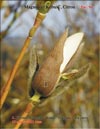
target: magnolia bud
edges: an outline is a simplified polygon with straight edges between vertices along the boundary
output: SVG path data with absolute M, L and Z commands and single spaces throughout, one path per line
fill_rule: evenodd
M 77 52 L 81 43 L 84 34 L 82 32 L 78 33 L 75 34 L 67 38 L 67 31 L 65 31 L 56 44 L 53 49 L 50 53 L 46 60 L 45 60 L 40 68 L 35 75 L 32 82 L 32 89 L 37 91 L 38 92 L 43 96 L 45 97 L 50 95 L 56 87 L 59 80 L 60 80 L 61 76 L 61 75 L 69 64 L 74 56 Z

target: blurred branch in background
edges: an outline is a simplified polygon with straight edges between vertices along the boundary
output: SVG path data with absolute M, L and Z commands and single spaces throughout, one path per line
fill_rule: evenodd
M 4 15 L 4 20 L 7 20 L 8 17 L 11 17 L 9 16 L 13 14 L 12 20 L 10 22 L 7 27 L 4 31 L 0 32 L 0 40 L 1 40 L 6 37 L 7 34 L 10 29 L 16 21 L 22 14 L 22 12 L 23 14 L 25 10 L 22 8 L 21 10 L 20 7 L 22 6 L 21 1 L 20 0 L 16 1 L 16 3 L 11 5 L 10 5 L 8 0 L 8 4 L 7 1 L 1 1 L 1 9 L 4 8 L 6 8 Z M 23 4 L 24 5 L 26 2 L 23 3 Z M 3 4 L 4 2 L 4 6 Z M 19 10 L 20 9 L 20 12 Z

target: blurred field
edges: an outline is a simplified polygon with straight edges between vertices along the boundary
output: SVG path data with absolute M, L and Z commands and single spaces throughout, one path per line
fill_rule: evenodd
M 98 14 L 92 8 L 92 21 L 90 25 L 91 19 L 84 20 L 90 14 L 86 10 L 78 12 L 74 15 L 74 23 L 67 11 L 63 12 L 66 19 L 66 25 L 62 28 L 64 28 L 70 24 L 69 34 L 72 34 L 81 31 L 85 32 L 85 38 L 84 36 L 85 45 L 81 57 L 78 62 L 75 63 L 74 68 L 80 68 L 86 64 L 90 63 L 91 67 L 89 71 L 83 76 L 79 79 L 74 82 L 72 88 L 70 88 L 61 95 L 56 97 L 52 100 L 48 101 L 48 103 L 42 106 L 37 106 L 31 113 L 28 117 L 31 118 L 35 117 L 38 119 L 42 120 L 42 124 L 24 124 L 20 127 L 27 129 L 34 128 L 34 129 L 39 128 L 62 128 L 60 129 L 67 128 L 82 128 L 86 129 L 91 128 L 91 129 L 95 128 L 99 128 L 99 32 L 97 32 L 97 28 L 95 26 L 95 19 L 98 19 Z M 24 57 L 22 61 L 15 77 L 10 91 L 8 95 L 5 103 L 3 106 L 1 113 L 1 128 L 14 128 L 14 124 L 12 122 L 12 117 L 20 117 L 25 108 L 25 106 L 28 102 L 28 98 L 27 95 L 28 91 L 27 86 L 28 74 L 29 54 L 32 44 L 31 44 Z M 1 44 L 1 61 L 0 65 L 1 73 L 0 77 L 1 81 L 1 89 L 6 82 L 8 78 L 12 68 L 19 54 L 21 48 L 23 44 L 25 37 L 22 39 L 16 36 L 11 38 L 7 40 L 7 35 L 9 38 L 9 32 L 2 41 Z M 57 28 L 57 34 L 54 29 L 47 26 L 46 22 L 44 22 L 35 36 L 32 41 L 37 47 L 37 51 L 39 58 L 39 64 L 41 65 L 43 61 L 57 40 L 64 29 Z M 90 2 L 95 7 L 97 6 L 98 2 Z M 84 27 L 85 25 L 86 31 L 84 28 L 81 19 L 85 21 Z M 80 21 L 80 25 L 77 21 L 78 18 Z M 58 26 L 62 23 L 58 22 Z M 55 21 L 55 18 L 50 21 Z M 48 21 L 49 14 L 47 18 Z M 47 33 L 47 37 L 46 34 L 44 34 Z M 16 44 L 13 43 L 16 42 Z

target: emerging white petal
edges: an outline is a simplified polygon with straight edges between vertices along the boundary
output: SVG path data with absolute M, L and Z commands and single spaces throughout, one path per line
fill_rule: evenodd
M 62 73 L 66 66 L 69 62 L 70 60 L 77 50 L 83 38 L 84 34 L 81 32 L 79 33 L 77 33 L 71 36 L 66 39 L 65 44 L 63 50 L 63 61 L 60 67 L 60 73 Z

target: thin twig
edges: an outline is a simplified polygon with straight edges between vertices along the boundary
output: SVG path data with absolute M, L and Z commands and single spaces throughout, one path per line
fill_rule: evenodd
M 41 95 L 37 92 L 35 92 L 35 94 L 30 98 L 31 102 L 28 103 L 25 110 L 20 119 L 17 123 L 14 129 L 17 129 L 23 124 L 24 120 L 32 110 L 38 103 L 39 105 Z
M 26 50 L 28 47 L 30 43 L 30 41 L 31 41 L 34 34 L 42 22 L 45 17 L 45 14 L 42 14 L 38 12 L 38 13 L 35 20 L 33 27 L 31 29 L 30 28 L 29 35 L 25 41 L 24 45 L 22 49 L 16 62 L 14 66 L 10 75 L 6 84 L 1 91 L 0 99 L 1 101 L 0 106 L 0 110 L 2 108 L 3 104 L 4 103 L 10 89 L 11 85 L 12 82 L 16 73 L 22 59 L 26 51 Z
M 23 123 L 25 119 L 23 118 L 26 118 L 28 115 L 32 110 L 35 106 L 35 103 L 34 105 L 31 101 L 30 103 L 28 103 L 24 112 L 22 115 L 20 120 L 18 121 L 17 122 L 17 123 L 14 129 L 18 129 Z

